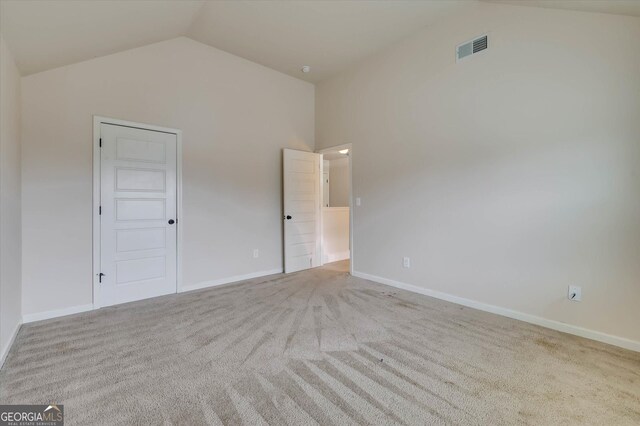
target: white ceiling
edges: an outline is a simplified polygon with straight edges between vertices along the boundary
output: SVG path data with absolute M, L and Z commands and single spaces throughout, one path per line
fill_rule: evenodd
M 207 4 L 189 32 L 189 36 L 195 39 L 286 73 L 310 81 L 319 81 L 356 62 L 377 50 L 393 43 L 463 7 L 470 6 L 473 1 L 410 1 L 253 1 L 211 2 Z M 299 71 L 303 65 L 311 65 L 311 72 L 305 76 Z
M 29 74 L 180 36 L 186 36 L 288 74 L 313 82 L 322 80 L 358 61 L 368 55 L 409 35 L 414 32 L 466 7 L 472 7 L 478 0 L 469 0 L 305 1 L 208 1 L 174 0 L 157 1 L 141 0 L 116 1 L 72 0 L 0 0 L 0 30 L 10 48 L 23 75 Z M 504 0 L 505 3 L 626 14 L 640 16 L 640 0 Z M 308 75 L 300 72 L 301 65 L 310 65 L 312 70 Z
M 0 0 L 0 31 L 15 58 L 18 67 L 23 75 L 29 74 L 109 54 L 184 35 L 189 29 L 204 1 L 104 1 L 46 0 L 42 1 Z

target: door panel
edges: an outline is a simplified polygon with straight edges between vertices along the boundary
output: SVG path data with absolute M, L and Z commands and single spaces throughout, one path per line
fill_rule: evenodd
M 166 175 L 164 170 L 135 169 L 127 168 L 116 168 L 116 191 L 134 191 L 165 192 Z
M 177 138 L 175 134 L 146 130 L 102 123 L 100 128 L 102 144 L 101 153 L 101 203 L 102 213 L 100 217 L 101 243 L 100 270 L 104 274 L 100 288 L 102 305 L 107 306 L 176 292 L 177 276 L 177 224 L 169 224 L 170 219 L 176 220 L 177 194 L 176 166 L 177 152 Z
M 127 160 L 151 163 L 155 163 L 166 164 L 166 147 L 164 143 L 145 140 L 128 139 L 123 137 L 117 139 L 116 146 L 116 160 Z
M 285 149 L 283 153 L 284 208 L 284 230 L 285 272 L 293 272 L 314 267 L 320 266 L 320 209 L 321 205 L 320 186 L 320 168 L 321 154 Z
M 121 222 L 136 220 L 150 220 L 154 219 L 159 220 L 166 218 L 166 199 L 115 199 L 116 221 Z M 106 207 L 109 203 L 104 203 Z
M 160 249 L 166 248 L 166 231 L 164 227 L 162 228 L 125 229 L 116 231 L 116 249 L 118 253 L 143 250 Z
M 123 284 L 127 284 L 139 282 L 145 280 L 149 280 L 161 278 L 166 278 L 166 259 L 163 255 L 156 257 L 152 257 L 124 260 L 119 260 L 116 264 L 116 281 L 118 285 Z

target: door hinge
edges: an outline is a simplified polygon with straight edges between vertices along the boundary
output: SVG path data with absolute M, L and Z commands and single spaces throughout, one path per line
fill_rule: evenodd
M 98 275 L 99 279 L 99 283 L 102 283 L 102 277 L 106 275 L 103 273 L 99 273 Z
M 99 215 L 101 215 L 102 211 L 102 209 L 100 205 L 99 207 Z
M 102 140 L 100 137 L 99 142 L 99 146 L 101 149 L 102 145 Z

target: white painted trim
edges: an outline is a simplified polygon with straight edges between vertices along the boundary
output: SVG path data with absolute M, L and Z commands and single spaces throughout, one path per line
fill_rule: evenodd
M 235 276 L 209 281 L 187 286 L 183 286 L 177 290 L 180 293 L 226 284 L 235 283 L 246 280 L 280 273 L 284 272 L 282 268 L 256 272 L 248 274 Z M 80 305 L 62 309 L 29 314 L 23 316 L 23 323 L 27 323 L 56 318 L 79 313 L 91 311 L 98 308 L 91 304 Z M 112 306 L 119 306 L 119 304 Z
M 324 266 L 324 245 L 323 241 L 324 229 L 324 220 L 323 216 L 324 202 L 324 156 L 320 153 L 319 180 L 318 178 L 319 188 L 319 192 L 320 196 L 319 199 L 318 220 L 319 224 L 318 228 L 319 235 L 316 235 L 317 239 L 319 242 L 319 266 Z
M 99 144 L 100 136 L 100 124 L 104 123 L 167 133 L 175 134 L 177 139 L 177 165 L 176 169 L 177 203 L 177 246 L 176 293 L 181 291 L 183 274 L 182 255 L 182 240 L 184 221 L 182 206 L 182 130 L 176 129 L 100 116 L 93 116 L 93 224 L 93 253 L 92 266 L 93 298 L 93 308 L 98 309 L 102 306 L 98 276 L 100 269 L 100 218 L 98 211 L 100 204 L 100 190 L 101 186 L 100 177 L 100 148 Z
M 99 281 L 97 275 L 100 271 L 100 260 L 101 256 L 100 251 L 100 217 L 98 213 L 100 204 L 101 184 L 100 180 L 101 172 L 101 159 L 99 142 L 100 138 L 100 124 L 102 119 L 94 115 L 93 134 L 93 207 L 92 226 L 93 230 L 92 235 L 93 254 L 92 261 L 92 281 L 93 285 L 92 300 L 96 309 L 101 307 L 100 302 L 101 298 L 100 293 Z
M 61 309 L 23 315 L 23 323 L 27 324 L 28 323 L 44 320 L 61 317 L 74 314 L 90 311 L 94 309 L 94 304 L 87 304 L 85 305 L 79 305 Z
M 416 293 L 432 297 L 465 306 L 483 311 L 492 313 L 544 327 L 616 346 L 635 351 L 640 352 L 640 342 L 629 339 L 600 332 L 569 324 L 509 309 L 472 300 L 394 280 L 360 272 L 354 271 L 351 275 L 361 278 Z
M 354 276 L 354 234 L 353 230 L 354 220 L 354 201 L 353 190 L 353 163 L 352 165 L 353 150 L 352 143 L 348 143 L 317 150 L 316 153 L 323 154 L 338 151 L 344 149 L 349 149 L 348 157 L 349 159 L 349 235 L 349 248 L 350 270 L 350 274 Z M 321 266 L 325 256 L 324 255 L 323 249 L 321 245 Z M 322 236 L 323 228 L 323 220 L 321 215 L 320 231 Z M 320 182 L 322 182 L 322 166 L 321 168 Z M 324 164 L 322 160 L 320 164 Z
M 182 164 L 183 159 L 182 150 L 182 130 L 176 130 L 177 144 L 177 157 L 176 178 L 177 192 L 176 196 L 177 208 L 176 216 L 177 234 L 176 248 L 177 250 L 176 281 L 176 293 L 180 292 L 183 282 L 183 255 L 182 257 L 183 240 L 184 218 L 182 204 L 183 206 L 182 177 L 182 173 L 183 169 Z
M 129 121 L 113 118 L 101 116 L 94 115 L 94 124 L 98 124 L 103 123 L 136 128 L 146 130 L 168 133 L 177 135 L 181 133 L 181 130 L 173 128 L 165 127 L 144 123 Z
M 271 275 L 283 273 L 283 268 L 277 268 L 270 270 L 262 271 L 241 275 L 233 276 L 220 279 L 202 282 L 195 284 L 184 286 L 179 289 L 179 293 L 202 289 L 212 287 L 223 285 L 227 284 L 236 283 L 247 280 Z
M 22 321 L 19 321 L 16 325 L 7 344 L 2 349 L 0 353 L 0 369 L 2 368 L 9 352 L 14 343 L 18 333 L 22 324 Z

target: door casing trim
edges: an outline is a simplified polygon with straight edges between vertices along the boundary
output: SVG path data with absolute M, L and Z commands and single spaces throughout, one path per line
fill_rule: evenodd
M 101 244 L 100 215 L 99 216 L 101 181 L 100 124 L 109 124 L 167 133 L 175 134 L 177 139 L 176 178 L 177 190 L 176 194 L 177 212 L 177 225 L 176 254 L 177 258 L 176 281 L 176 293 L 181 292 L 183 271 L 182 258 L 182 238 L 184 221 L 182 211 L 182 130 L 141 123 L 94 115 L 93 120 L 93 186 L 92 239 L 93 250 L 92 259 L 92 277 L 93 309 L 99 309 L 102 305 L 98 276 L 101 268 L 100 262 L 101 256 L 100 250 Z

